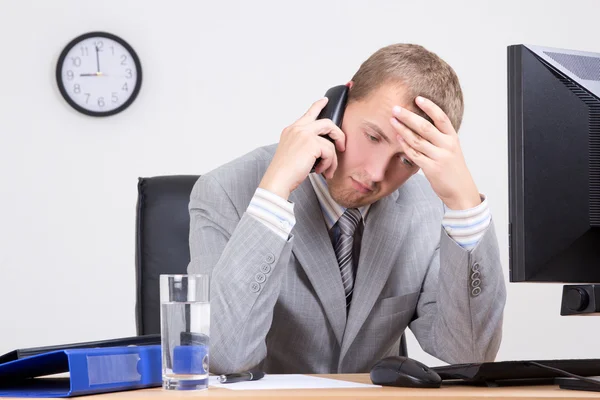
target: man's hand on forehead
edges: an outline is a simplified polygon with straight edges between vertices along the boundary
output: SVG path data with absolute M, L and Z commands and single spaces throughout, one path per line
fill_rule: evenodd
M 450 209 L 467 209 L 477 206 L 481 201 L 478 190 L 466 165 L 457 134 L 450 120 L 441 108 L 431 101 L 420 96 L 415 99 L 416 106 L 430 117 L 430 121 L 414 112 L 399 106 L 393 106 L 390 122 L 397 132 L 397 139 L 401 145 L 404 153 L 413 163 L 420 167 L 436 193 Z

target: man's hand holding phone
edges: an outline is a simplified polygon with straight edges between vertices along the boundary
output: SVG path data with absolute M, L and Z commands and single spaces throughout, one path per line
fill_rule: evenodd
M 329 100 L 325 97 L 315 102 L 304 115 L 293 124 L 283 130 L 275 155 L 263 177 L 259 187 L 269 191 L 287 200 L 292 191 L 296 189 L 306 178 L 312 169 L 317 159 L 321 158 L 321 162 L 316 166 L 315 173 L 323 173 L 326 178 L 332 178 L 338 164 L 336 150 L 341 152 L 345 151 L 345 136 L 341 129 L 329 119 L 316 119 Z M 326 139 L 325 135 L 329 136 L 334 143 Z

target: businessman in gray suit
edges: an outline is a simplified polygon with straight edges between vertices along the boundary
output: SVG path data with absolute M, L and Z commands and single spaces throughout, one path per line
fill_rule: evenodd
M 501 343 L 502 321 L 506 292 L 496 236 L 486 197 L 479 192 L 466 165 L 457 134 L 462 119 L 463 99 L 458 79 L 452 68 L 436 55 L 418 45 L 396 44 L 379 49 L 362 64 L 348 85 L 349 97 L 341 130 L 328 119 L 316 119 L 328 99 L 317 100 L 301 118 L 283 130 L 278 144 L 258 149 L 201 177 L 193 188 L 190 203 L 190 263 L 187 272 L 211 274 L 211 372 L 226 373 L 260 366 L 268 373 L 336 373 L 367 372 L 380 358 L 398 354 L 398 343 L 406 327 L 410 328 L 425 351 L 449 363 L 493 361 Z M 309 172 L 318 158 L 320 162 L 313 174 Z M 334 143 L 322 138 L 328 134 Z

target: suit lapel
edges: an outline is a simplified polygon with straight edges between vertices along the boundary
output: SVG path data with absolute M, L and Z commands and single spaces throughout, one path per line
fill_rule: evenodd
M 338 264 L 318 200 L 309 179 L 307 179 L 291 194 L 290 199 L 294 204 L 294 211 L 296 219 L 296 223 L 292 232 L 294 236 L 293 252 L 305 271 L 321 302 L 325 312 L 332 326 L 338 341 L 341 345 L 346 323 L 346 309 L 345 296 Z
M 364 230 L 359 261 L 350 311 L 348 316 L 348 320 L 342 343 L 340 358 L 340 367 L 344 357 L 366 319 L 369 315 L 388 278 L 392 268 L 397 258 L 400 246 L 410 220 L 410 211 L 412 207 L 397 203 L 398 191 L 391 195 L 380 200 L 371 207 Z

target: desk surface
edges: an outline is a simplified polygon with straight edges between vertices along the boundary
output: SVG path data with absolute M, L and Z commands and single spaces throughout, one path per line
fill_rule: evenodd
M 218 388 L 210 388 L 204 391 L 190 392 L 165 391 L 159 388 L 137 390 L 79 397 L 79 399 L 110 400 L 154 399 L 158 400 L 165 399 L 205 398 L 228 399 L 240 398 L 247 399 L 281 398 L 298 399 L 314 399 L 347 398 L 357 399 L 366 398 L 391 398 L 414 399 L 422 400 L 428 398 L 459 399 L 484 399 L 489 400 L 500 399 L 579 399 L 600 398 L 600 392 L 577 391 L 560 389 L 556 386 L 532 386 L 487 388 L 482 387 L 456 386 L 444 386 L 440 389 L 420 389 L 387 387 L 377 388 L 345 389 L 316 389 L 294 390 L 264 390 L 242 391 Z M 339 375 L 316 375 L 328 378 L 371 384 L 368 374 L 341 374 Z

